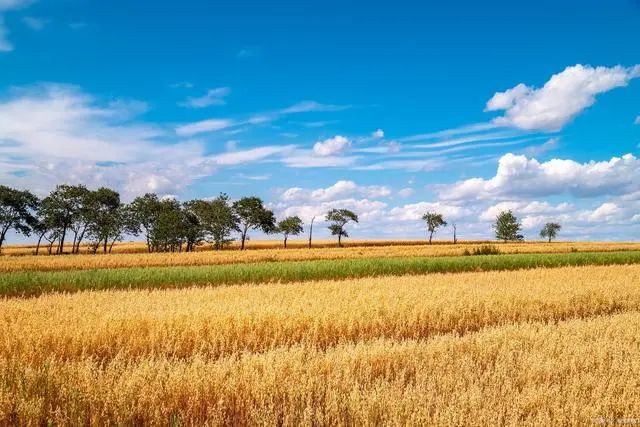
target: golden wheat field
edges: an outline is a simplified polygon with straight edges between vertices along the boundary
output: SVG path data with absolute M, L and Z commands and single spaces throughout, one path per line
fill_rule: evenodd
M 0 300 L 0 424 L 37 425 L 43 424 L 266 425 L 582 425 L 611 420 L 631 420 L 640 417 L 640 265 L 630 265 L 372 278 L 347 280 L 144 291 L 92 291 Z
M 428 245 L 423 242 L 419 245 L 412 241 L 401 242 L 373 241 L 366 245 L 338 248 L 334 247 L 310 249 L 284 249 L 273 247 L 273 242 L 262 242 L 264 249 L 243 251 L 238 250 L 185 252 L 177 253 L 119 253 L 91 255 L 39 256 L 0 256 L 0 272 L 25 271 L 44 271 L 141 267 L 214 265 L 242 263 L 319 260 L 324 259 L 345 259 L 395 257 L 426 257 L 462 255 L 467 250 L 472 250 L 477 247 L 478 243 L 468 242 L 458 244 L 444 243 Z M 557 242 L 551 243 L 531 242 L 529 243 L 494 243 L 501 253 L 550 253 L 623 251 L 640 250 L 640 243 Z M 4 254 L 10 255 L 15 247 L 8 247 Z M 121 244 L 126 247 L 130 244 Z

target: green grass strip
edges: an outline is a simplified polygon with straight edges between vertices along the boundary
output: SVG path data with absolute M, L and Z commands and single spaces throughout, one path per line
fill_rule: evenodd
M 403 258 L 385 258 L 305 261 L 275 263 L 271 262 L 211 266 L 127 268 L 48 272 L 20 272 L 0 274 L 0 296 L 33 296 L 48 292 L 72 292 L 84 290 L 177 288 L 196 285 L 209 286 L 249 283 L 264 283 L 356 278 L 389 275 L 411 275 L 433 273 L 445 273 L 528 269 L 541 267 L 548 268 L 570 266 L 640 264 L 640 251 L 620 252 L 605 252 L 550 254 L 511 254 L 507 255 Z

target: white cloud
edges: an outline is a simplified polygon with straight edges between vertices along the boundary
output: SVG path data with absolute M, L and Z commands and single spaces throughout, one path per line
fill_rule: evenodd
M 414 194 L 414 190 L 412 188 L 406 187 L 408 188 L 404 188 L 398 191 L 398 195 L 401 197 L 406 198 L 411 196 Z
M 383 130 L 382 129 L 378 129 L 371 134 L 372 137 L 377 139 L 384 138 L 385 134 Z
M 640 222 L 640 214 L 636 214 L 632 217 L 631 221 L 634 222 Z
M 614 216 L 618 214 L 620 210 L 618 206 L 614 203 L 608 202 L 602 204 L 596 209 L 589 213 L 588 212 L 587 218 L 589 222 L 598 222 L 607 221 L 611 220 Z
M 321 156 L 330 156 L 342 153 L 351 147 L 351 142 L 348 138 L 338 135 L 337 136 L 315 143 L 313 147 L 313 151 L 316 155 Z
M 8 38 L 9 31 L 5 24 L 4 17 L 4 13 L 10 11 L 19 9 L 27 6 L 34 2 L 32 0 L 0 0 L 0 52 L 9 52 L 15 50 L 13 45 Z
M 209 119 L 177 126 L 175 130 L 176 134 L 180 136 L 191 136 L 204 133 L 217 131 L 231 127 L 236 124 L 233 120 L 227 119 Z
M 426 212 L 436 212 L 441 213 L 446 221 L 459 219 L 470 214 L 470 210 L 460 206 L 439 202 L 418 202 L 420 203 L 409 204 L 392 208 L 388 214 L 388 219 L 398 221 L 419 221 Z
M 554 159 L 541 163 L 534 159 L 530 159 L 525 156 L 508 153 L 500 158 L 496 175 L 491 179 L 473 178 L 439 188 L 439 196 L 445 200 L 464 199 L 489 199 L 499 197 L 510 197 L 545 196 L 568 193 L 577 197 L 592 197 L 602 195 L 619 195 L 636 191 L 640 188 L 640 161 L 630 153 L 620 157 L 614 157 L 608 161 L 579 163 L 572 160 Z
M 391 196 L 391 189 L 386 186 L 358 186 L 355 182 L 346 180 L 341 180 L 326 188 L 322 188 L 311 190 L 298 187 L 293 187 L 286 190 L 281 194 L 280 199 L 285 202 L 304 201 L 324 202 L 343 198 L 347 198 L 356 194 L 366 198 L 379 198 Z
M 520 84 L 509 90 L 497 93 L 487 102 L 486 111 L 505 110 L 504 116 L 495 119 L 494 124 L 502 126 L 510 126 L 525 130 L 558 131 L 585 109 L 594 104 L 596 95 L 603 93 L 618 87 L 626 86 L 630 80 L 640 76 L 640 65 L 628 68 L 619 66 L 611 67 L 592 67 L 578 64 L 567 68 L 563 71 L 554 75 L 539 89 Z
M 289 145 L 287 146 L 264 146 L 251 149 L 230 152 L 211 156 L 209 159 L 219 165 L 229 166 L 260 161 L 275 155 L 289 152 L 295 148 L 295 146 Z
M 278 113 L 283 114 L 289 114 L 309 112 L 319 112 L 338 111 L 343 110 L 349 108 L 349 106 L 336 105 L 330 104 L 324 104 L 314 101 L 301 101 L 289 107 L 284 108 L 278 111 Z
M 205 95 L 198 97 L 189 97 L 183 102 L 179 104 L 184 107 L 191 108 L 202 108 L 215 105 L 224 105 L 226 102 L 224 98 L 230 94 L 231 90 L 227 87 L 221 87 L 217 88 L 208 90 Z
M 559 144 L 560 138 L 555 137 L 549 139 L 545 142 L 543 144 L 531 146 L 527 147 L 524 151 L 525 154 L 530 157 L 534 157 L 542 155 L 557 148 Z
M 568 203 L 561 203 L 555 206 L 552 205 L 547 202 L 533 201 L 529 202 L 523 201 L 507 201 L 495 204 L 485 209 L 479 216 L 479 220 L 493 222 L 501 212 L 510 210 L 514 212 L 515 215 L 538 215 L 542 214 L 547 215 L 553 215 L 570 211 L 574 207 Z
M 312 150 L 298 150 L 281 159 L 284 164 L 292 168 L 317 168 L 340 167 L 346 167 L 353 166 L 358 161 L 359 157 L 357 156 L 328 156 L 320 157 L 314 154 Z

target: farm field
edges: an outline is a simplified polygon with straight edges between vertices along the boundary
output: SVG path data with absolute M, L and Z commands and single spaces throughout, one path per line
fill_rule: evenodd
M 3 250 L 4 256 L 0 256 L 0 272 L 102 269 L 142 267 L 219 265 L 244 263 L 372 258 L 431 257 L 463 255 L 467 251 L 471 251 L 481 244 L 473 242 L 462 242 L 455 245 L 448 242 L 428 245 L 421 241 L 355 241 L 343 248 L 335 248 L 335 242 L 331 242 L 331 247 L 301 248 L 307 242 L 299 241 L 290 242 L 290 249 L 282 249 L 280 241 L 251 242 L 249 248 L 256 249 L 243 251 L 236 250 L 183 252 L 177 253 L 125 253 L 132 246 L 145 251 L 146 247 L 139 243 L 122 243 L 115 246 L 113 254 L 51 256 L 41 255 L 37 256 L 29 255 L 33 250 L 29 247 L 17 246 L 9 246 Z M 640 243 L 545 242 L 499 243 L 491 242 L 502 253 L 508 254 L 523 253 L 531 254 L 542 253 L 597 252 L 632 251 L 640 250 Z M 329 242 L 321 242 L 317 245 L 323 245 Z
M 174 289 L 83 291 L 72 293 L 46 293 L 30 298 L 2 297 L 0 305 L 0 424 L 208 424 L 212 425 L 265 424 L 298 425 L 302 424 L 569 425 L 591 424 L 600 419 L 631 419 L 640 409 L 640 265 L 636 260 L 625 265 L 588 265 L 508 271 L 479 271 L 448 274 L 390 275 L 342 280 L 306 280 L 297 282 Z M 483 261 L 500 257 L 463 257 Z

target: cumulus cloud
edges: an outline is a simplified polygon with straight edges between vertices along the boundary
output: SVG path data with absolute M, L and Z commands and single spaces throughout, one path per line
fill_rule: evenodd
M 513 127 L 525 130 L 552 131 L 558 131 L 584 110 L 594 104 L 596 95 L 606 92 L 618 87 L 626 86 L 630 80 L 640 76 L 640 65 L 627 68 L 621 66 L 607 67 L 593 67 L 578 64 L 567 68 L 563 71 L 552 76 L 548 82 L 541 88 L 530 87 L 522 83 L 503 92 L 498 92 L 487 102 L 486 111 L 495 111 L 504 110 L 504 115 L 493 120 L 496 125 Z
M 577 197 L 593 197 L 603 195 L 620 195 L 636 191 L 640 188 L 640 161 L 630 153 L 620 157 L 614 157 L 608 161 L 579 163 L 572 160 L 554 159 L 541 163 L 535 159 L 509 153 L 500 158 L 496 175 L 491 179 L 471 178 L 449 186 L 439 187 L 439 196 L 445 200 L 468 199 L 487 199 L 513 196 L 517 197 L 544 196 L 567 193 Z
M 345 180 L 341 180 L 326 188 L 313 189 L 306 189 L 299 187 L 293 187 L 286 190 L 281 194 L 280 199 L 285 202 L 302 201 L 313 201 L 322 202 L 344 198 L 357 194 L 366 198 L 376 198 L 387 197 L 391 195 L 391 189 L 386 186 L 380 186 L 376 185 L 368 186 L 361 186 L 352 181 Z
M 210 89 L 203 96 L 197 97 L 189 97 L 183 102 L 179 104 L 184 107 L 191 108 L 204 108 L 209 106 L 220 105 L 226 104 L 225 97 L 229 95 L 231 91 L 229 87 L 218 87 L 220 88 Z
M 517 215 L 521 215 L 542 214 L 551 215 L 570 211 L 574 207 L 570 204 L 565 202 L 554 206 L 545 201 L 533 201 L 529 202 L 525 201 L 505 201 L 493 205 L 484 210 L 479 216 L 480 221 L 494 221 L 500 212 L 511 210 Z
M 313 151 L 316 155 L 321 156 L 330 156 L 342 153 L 351 147 L 351 141 L 347 138 L 343 136 L 337 135 L 337 136 L 315 143 L 313 147 Z
M 454 220 L 459 219 L 470 214 L 471 210 L 457 205 L 440 202 L 418 202 L 420 203 L 408 204 L 392 208 L 388 214 L 388 219 L 396 221 L 420 221 L 426 212 L 437 212 L 443 214 L 445 220 Z

